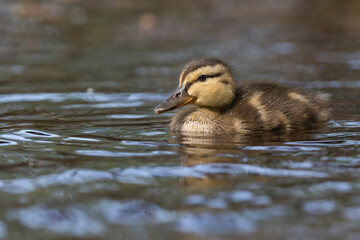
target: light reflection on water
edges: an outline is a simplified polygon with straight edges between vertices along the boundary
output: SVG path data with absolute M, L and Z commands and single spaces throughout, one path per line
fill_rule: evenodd
M 74 239 L 170 239 L 237 239 L 241 236 L 257 239 L 289 239 L 301 233 L 302 239 L 358 239 L 360 212 L 359 176 L 360 162 L 360 122 L 359 82 L 358 1 L 347 1 L 345 9 L 341 8 L 343 1 L 335 1 L 327 7 L 311 1 L 292 1 L 272 0 L 260 5 L 252 1 L 222 2 L 218 5 L 181 1 L 174 10 L 171 1 L 160 6 L 147 3 L 124 3 L 108 0 L 103 4 L 62 1 L 47 2 L 9 1 L 0 4 L 0 30 L 2 34 L 0 45 L 0 129 L 0 239 Z M 212 55 L 223 59 L 231 65 L 238 80 L 269 80 L 311 91 L 323 91 L 332 94 L 334 109 L 333 118 L 325 128 L 312 131 L 292 133 L 287 135 L 261 134 L 218 137 L 171 135 L 167 128 L 172 113 L 153 115 L 153 108 L 176 87 L 180 69 L 188 60 L 205 55 Z

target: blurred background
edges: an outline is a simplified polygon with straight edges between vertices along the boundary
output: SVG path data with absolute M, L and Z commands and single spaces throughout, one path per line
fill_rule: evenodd
M 360 0 L 211 0 L 205 1 L 183 0 L 88 0 L 0 0 L 0 239 L 211 239 L 342 239 L 351 240 L 360 239 L 358 224 L 360 217 L 360 90 Z M 180 71 L 190 59 L 213 55 L 231 65 L 237 81 L 268 80 L 311 91 L 323 91 L 332 94 L 334 114 L 327 128 L 284 136 L 263 135 L 249 138 L 195 138 L 171 135 L 167 128 L 172 112 L 154 116 L 152 109 L 177 87 Z
M 104 92 L 132 91 L 132 87 L 138 91 L 165 92 L 175 87 L 181 68 L 191 59 L 203 56 L 214 56 L 222 59 L 233 67 L 239 81 L 254 79 L 267 79 L 286 82 L 299 81 L 315 81 L 356 80 L 360 70 L 359 38 L 360 30 L 359 2 L 355 0 L 325 0 L 309 1 L 305 0 L 237 1 L 158 1 L 115 1 L 111 0 L 99 1 L 3 1 L 0 7 L 1 15 L 0 70 L 1 92 L 53 92 L 84 91 L 89 87 Z

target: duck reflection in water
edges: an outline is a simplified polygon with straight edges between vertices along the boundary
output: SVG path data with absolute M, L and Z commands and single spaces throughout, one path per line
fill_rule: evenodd
M 223 169 L 225 173 L 219 173 L 218 170 L 222 171 L 221 167 L 226 167 L 237 165 L 246 172 L 247 167 L 257 166 L 259 164 L 258 159 L 262 159 L 261 163 L 270 161 L 267 157 L 272 156 L 274 149 L 276 154 L 281 153 L 282 150 L 286 152 L 289 146 L 283 146 L 283 142 L 290 142 L 303 141 L 313 139 L 313 131 L 309 131 L 305 133 L 287 134 L 288 133 L 280 134 L 270 132 L 246 134 L 242 134 L 223 136 L 201 136 L 194 134 L 187 134 L 175 135 L 169 142 L 181 145 L 185 152 L 182 156 L 181 163 L 184 167 L 190 167 L 198 165 L 215 164 L 225 164 L 222 166 L 216 166 L 212 170 L 209 168 L 205 177 L 182 177 L 179 182 L 184 186 L 194 188 L 211 188 L 215 186 L 223 187 L 230 186 L 238 176 L 238 174 L 234 175 L 229 171 Z M 256 174 L 252 176 L 253 181 L 268 181 L 269 178 Z M 214 170 L 214 174 L 210 173 Z M 261 168 L 264 166 L 258 166 Z

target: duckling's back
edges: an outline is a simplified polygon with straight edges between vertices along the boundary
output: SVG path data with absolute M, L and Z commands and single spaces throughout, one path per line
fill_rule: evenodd
M 305 94 L 287 87 L 272 83 L 262 82 L 240 84 L 237 88 L 236 97 L 228 110 L 228 114 L 224 113 L 224 117 L 229 116 L 240 121 L 241 128 L 249 129 L 249 131 L 266 130 L 282 130 L 289 131 L 299 129 L 312 128 L 317 127 L 330 119 L 331 107 L 329 96 L 323 93 Z

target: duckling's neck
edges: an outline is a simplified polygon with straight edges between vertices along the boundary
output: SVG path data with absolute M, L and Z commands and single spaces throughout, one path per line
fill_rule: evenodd
M 210 118 L 216 117 L 226 112 L 227 108 L 228 107 L 219 108 L 211 107 L 207 107 L 197 106 L 194 112 L 201 113 Z
M 217 116 L 223 112 L 223 109 L 216 108 L 210 107 L 205 107 L 197 106 L 195 112 L 200 112 L 209 116 L 217 117 L 215 116 Z

